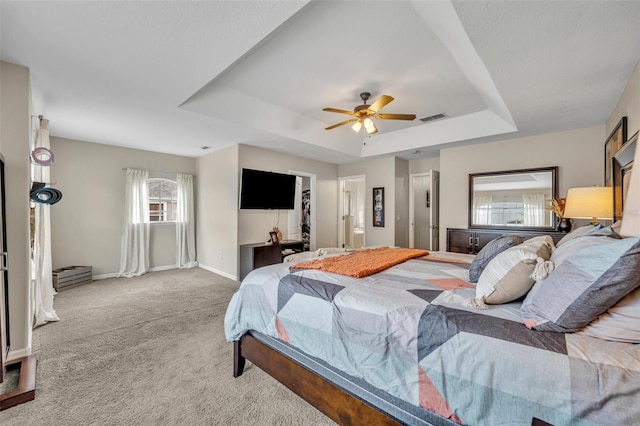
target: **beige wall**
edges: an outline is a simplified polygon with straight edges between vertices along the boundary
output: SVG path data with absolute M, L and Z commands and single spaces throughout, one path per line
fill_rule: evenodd
M 31 332 L 29 259 L 29 210 L 30 164 L 29 159 L 31 110 L 30 105 L 30 74 L 27 68 L 5 62 L 0 62 L 0 149 L 5 159 L 5 187 L 7 242 L 8 255 L 7 260 L 9 285 L 8 294 L 9 303 L 11 350 L 8 358 L 17 358 L 30 354 Z
M 365 198 L 366 202 L 365 209 L 365 239 L 367 246 L 390 245 L 395 245 L 395 214 L 396 216 L 395 193 L 396 176 L 395 174 L 396 162 L 394 157 L 387 157 L 338 165 L 338 173 L 340 177 L 344 177 L 362 175 L 366 175 L 366 181 Z M 385 212 L 385 227 L 372 227 L 373 220 L 372 216 L 373 206 L 372 194 L 375 187 L 385 187 L 385 200 L 384 204 Z
M 604 177 L 604 140 L 605 136 L 604 125 L 590 128 L 473 145 L 446 149 L 441 150 L 440 165 L 440 232 L 441 250 L 446 250 L 446 228 L 466 228 L 468 224 L 468 174 L 473 173 L 553 166 L 559 166 L 559 196 L 566 196 L 568 188 L 597 185 L 602 185 Z
M 419 159 L 413 160 L 409 160 L 409 174 L 422 173 L 427 173 L 432 170 L 439 171 L 440 169 L 440 156 Z
M 51 208 L 52 234 L 52 256 L 53 268 L 75 265 L 93 266 L 93 274 L 98 277 L 113 276 L 119 269 L 121 237 L 124 224 L 125 168 L 130 167 L 150 170 L 150 176 L 175 179 L 176 173 L 196 174 L 196 160 L 192 158 L 52 137 L 51 148 L 55 155 L 55 165 L 51 171 L 51 180 L 63 194 L 62 200 Z M 175 267 L 175 227 L 169 224 L 152 224 L 150 235 L 150 268 L 155 269 Z
M 282 173 L 287 173 L 291 170 L 316 174 L 316 206 L 311 205 L 312 212 L 315 208 L 317 224 L 311 224 L 311 233 L 316 232 L 316 247 L 334 247 L 337 243 L 337 221 L 338 187 L 337 178 L 338 166 L 331 164 L 294 156 L 246 145 L 239 145 L 239 171 L 243 168 L 247 168 Z M 278 211 L 246 210 L 240 210 L 238 217 L 238 244 L 244 244 L 264 241 L 268 240 L 268 233 L 278 222 Z M 278 227 L 283 234 L 283 238 L 287 238 L 287 225 L 288 215 L 287 211 L 280 211 Z
M 201 267 L 208 269 L 234 279 L 238 277 L 238 187 L 239 182 L 238 159 L 239 145 L 235 145 L 198 158 L 197 167 L 199 182 L 197 196 L 198 202 L 196 208 L 196 223 L 198 260 Z
M 627 137 L 633 136 L 640 128 L 640 60 L 639 60 L 629 80 L 625 89 L 612 113 L 609 118 L 606 124 L 606 135 L 609 135 L 614 128 L 618 123 L 622 117 L 627 116 Z

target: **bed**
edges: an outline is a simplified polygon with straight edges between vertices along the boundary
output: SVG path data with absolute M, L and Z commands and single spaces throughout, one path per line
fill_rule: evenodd
M 638 344 L 599 338 L 580 332 L 539 331 L 566 322 L 540 320 L 540 312 L 531 312 L 528 296 L 480 308 L 472 303 L 482 285 L 469 282 L 469 269 L 477 265 L 477 258 L 449 253 L 431 253 L 407 260 L 360 278 L 319 269 L 308 269 L 303 264 L 281 263 L 252 271 L 245 279 L 229 304 L 225 319 L 226 340 L 234 343 L 234 376 L 241 376 L 246 359 L 272 375 L 339 424 L 379 424 L 472 425 L 495 424 L 521 425 L 538 424 L 633 424 L 640 416 L 640 351 Z M 624 256 L 607 246 L 602 249 L 613 256 L 638 258 L 640 246 L 635 239 L 619 250 Z M 553 271 L 538 257 L 537 270 L 547 267 L 546 281 L 553 281 L 550 274 L 564 274 L 571 261 Z M 632 295 L 640 283 L 633 279 L 633 288 L 611 296 L 617 300 Z M 485 264 L 489 264 L 517 247 L 493 255 Z M 540 295 L 553 287 L 549 282 L 543 289 L 529 292 Z M 573 252 L 584 252 L 584 244 L 574 244 Z M 523 318 L 523 303 L 527 303 L 529 321 Z M 631 263 L 632 272 L 639 265 Z M 572 257 L 565 253 L 563 261 Z

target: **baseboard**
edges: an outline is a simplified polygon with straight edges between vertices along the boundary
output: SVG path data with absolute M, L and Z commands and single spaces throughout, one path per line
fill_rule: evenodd
M 6 361 L 9 362 L 22 358 L 25 358 L 32 354 L 30 348 L 23 348 L 19 350 L 9 350 Z
M 212 267 L 199 263 L 199 267 L 206 270 L 236 281 L 238 281 L 238 277 L 235 275 L 230 274 L 223 271 L 218 270 Z
M 117 273 L 111 273 L 109 274 L 93 275 L 92 278 L 94 280 L 99 280 L 111 278 L 115 278 L 117 277 Z
M 175 265 L 169 265 L 165 266 L 162 266 L 149 268 L 148 272 L 153 272 L 169 270 L 173 269 L 177 269 L 177 266 Z
M 165 266 L 161 266 L 149 268 L 148 272 L 154 272 L 174 269 L 178 269 L 176 265 L 167 265 Z M 99 280 L 111 278 L 115 278 L 117 277 L 117 273 L 110 273 L 108 274 L 95 275 L 91 278 L 94 280 Z

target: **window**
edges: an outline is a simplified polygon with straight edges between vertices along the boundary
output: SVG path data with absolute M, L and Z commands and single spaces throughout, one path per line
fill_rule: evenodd
M 177 185 L 176 181 L 160 178 L 149 178 L 147 181 L 149 196 L 149 220 L 152 222 L 175 222 L 176 218 L 177 200 Z

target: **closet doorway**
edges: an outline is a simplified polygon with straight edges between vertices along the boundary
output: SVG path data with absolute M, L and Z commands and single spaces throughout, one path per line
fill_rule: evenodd
M 365 175 L 354 176 L 339 178 L 339 218 L 338 246 L 347 249 L 357 249 L 365 246 L 365 207 L 366 203 L 365 194 Z
M 288 229 L 287 235 L 289 240 L 303 241 L 303 251 L 316 251 L 316 229 L 317 225 L 316 216 L 316 174 L 306 172 L 289 170 L 289 174 L 296 175 L 296 183 L 295 206 L 294 210 L 290 210 L 288 214 Z
M 431 170 L 429 173 L 418 173 L 410 175 L 409 186 L 409 220 L 410 224 L 409 247 L 435 251 L 439 250 L 439 172 Z

